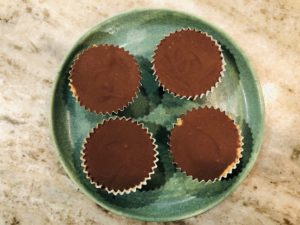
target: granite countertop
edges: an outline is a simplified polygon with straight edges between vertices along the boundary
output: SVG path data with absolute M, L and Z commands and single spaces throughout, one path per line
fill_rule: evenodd
M 93 0 L 89 1 L 27 0 L 6 1 L 2 0 L 0 4 L 0 156 L 0 224 L 18 225 L 23 224 L 148 224 L 117 216 L 99 207 L 77 189 L 61 167 L 50 138 L 48 121 L 51 92 L 58 68 L 63 58 L 79 37 L 92 26 L 115 14 L 134 8 L 166 8 L 184 11 L 199 16 L 227 32 L 246 53 L 261 83 L 265 99 L 266 113 L 265 135 L 260 155 L 250 175 L 234 193 L 219 205 L 206 213 L 186 220 L 167 224 L 278 224 L 295 225 L 300 224 L 300 103 L 300 75 L 300 2 L 291 0 L 255 1 L 215 1 L 211 0 L 193 1 L 154 0 L 150 1 L 99 1 Z

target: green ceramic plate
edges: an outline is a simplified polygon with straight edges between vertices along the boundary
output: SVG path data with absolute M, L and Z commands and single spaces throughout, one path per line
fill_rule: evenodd
M 178 12 L 163 10 L 140 10 L 119 15 L 103 22 L 90 30 L 77 42 L 64 61 L 59 72 L 57 81 L 54 88 L 52 105 L 51 118 L 53 137 L 61 162 L 69 176 L 83 192 L 99 205 L 117 214 L 146 221 L 167 221 L 183 219 L 203 212 L 218 204 L 230 194 L 245 178 L 251 169 L 257 157 L 262 140 L 264 117 L 263 100 L 258 82 L 245 57 L 233 41 L 225 34 L 206 22 L 192 16 Z M 108 116 L 103 116 L 88 112 L 81 108 L 72 96 L 68 88 L 67 78 L 70 65 L 76 54 L 93 44 L 107 43 L 120 45 L 135 55 L 142 71 L 142 87 L 138 98 L 132 105 L 119 115 L 129 116 L 143 122 L 154 133 L 159 145 L 160 160 L 157 171 L 147 186 L 135 193 L 115 197 L 93 187 L 84 176 L 81 168 L 79 155 L 82 143 L 85 137 L 94 126 Z M 214 183 L 200 184 L 192 180 L 176 170 L 171 162 L 167 147 L 168 133 L 177 116 L 189 109 L 199 106 L 209 104 L 223 109 L 232 114 L 241 128 L 244 139 L 244 148 L 242 161 L 229 177 Z M 162 91 L 153 79 L 150 60 L 155 47 L 164 36 L 176 30 L 189 27 L 205 31 L 214 36 L 222 46 L 227 64 L 226 68 L 227 72 L 220 86 L 210 95 L 198 101 L 180 100 Z

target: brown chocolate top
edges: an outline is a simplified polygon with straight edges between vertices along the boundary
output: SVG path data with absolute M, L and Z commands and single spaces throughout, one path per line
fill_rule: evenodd
M 213 180 L 220 177 L 227 168 L 238 158 L 240 145 L 239 132 L 233 121 L 222 112 L 215 109 L 203 108 L 205 109 L 199 109 L 189 112 L 181 118 L 181 124 L 177 125 L 172 131 L 170 141 L 170 148 L 175 162 L 181 169 L 194 178 L 198 178 L 198 180 Z
M 105 122 L 91 133 L 85 145 L 84 154 L 85 164 L 90 178 L 99 185 L 106 187 L 111 190 L 127 190 L 134 187 L 144 181 L 146 177 L 148 177 L 154 165 L 155 155 L 154 146 L 149 134 L 141 126 L 129 121 L 116 119 L 118 120 L 110 120 Z
M 210 89 L 218 80 L 221 74 L 222 68 L 222 62 L 221 53 L 218 47 L 211 38 L 200 32 L 188 30 L 184 30 L 174 33 L 162 40 L 158 47 L 154 56 L 154 67 L 157 76 L 162 85 L 163 85 L 172 92 L 182 96 L 193 96 L 200 95 Z
M 71 80 L 72 91 L 74 92 L 81 104 L 92 110 L 94 110 L 99 113 L 111 113 L 112 111 L 116 111 L 129 103 L 135 95 L 139 87 L 140 77 L 139 70 L 134 58 L 127 52 L 124 49 L 107 45 L 98 45 L 100 46 L 90 48 L 83 52 L 75 62 L 70 76 Z

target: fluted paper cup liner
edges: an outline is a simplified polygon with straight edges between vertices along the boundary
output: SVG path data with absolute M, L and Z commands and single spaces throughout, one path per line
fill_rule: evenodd
M 141 82 L 141 77 L 138 64 L 133 56 L 123 48 L 112 45 L 102 44 L 104 45 L 94 45 L 86 49 L 77 55 L 74 60 L 69 73 L 69 86 L 72 94 L 82 107 L 89 111 L 102 114 L 108 114 L 122 110 L 135 100 L 137 96 Z
M 157 80 L 164 90 L 178 97 L 190 99 L 197 99 L 207 95 L 217 87 L 225 73 L 225 62 L 221 46 L 212 36 L 205 32 L 189 28 L 176 31 L 170 34 L 160 41 L 156 48 L 152 57 L 152 61 L 154 74 Z
M 205 108 L 193 109 L 180 117 L 172 130 L 170 136 L 169 145 L 174 164 L 186 175 L 199 182 L 215 182 L 227 177 L 237 166 L 239 164 L 242 157 L 243 145 L 243 139 L 240 128 L 223 110 L 207 107 L 203 107 Z
M 97 188 L 105 189 L 105 191 L 114 195 L 120 195 L 132 193 L 146 185 L 148 180 L 150 180 L 157 166 L 158 158 L 157 146 L 155 140 L 150 132 L 140 123 L 136 122 L 131 119 L 123 117 L 113 117 L 104 121 L 103 124 L 99 124 L 93 129 L 85 140 L 81 152 L 82 168 L 88 180 Z

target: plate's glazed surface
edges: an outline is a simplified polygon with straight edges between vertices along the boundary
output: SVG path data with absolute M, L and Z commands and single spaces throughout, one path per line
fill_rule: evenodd
M 64 61 L 58 75 L 53 94 L 51 121 L 54 141 L 61 161 L 67 173 L 83 192 L 101 206 L 118 214 L 142 220 L 153 221 L 166 221 L 183 219 L 203 212 L 216 205 L 230 194 L 242 181 L 250 171 L 257 157 L 262 140 L 264 120 L 263 102 L 258 81 L 241 51 L 225 34 L 198 18 L 177 12 L 164 10 L 141 10 L 119 15 L 103 22 L 90 30 L 77 42 Z M 135 102 L 123 112 L 118 113 L 119 116 L 132 117 L 141 122 L 153 132 L 159 146 L 158 150 L 160 154 L 158 168 L 148 185 L 135 193 L 115 197 L 93 187 L 85 177 L 80 166 L 80 150 L 84 139 L 91 129 L 108 116 L 99 115 L 87 111 L 79 106 L 68 89 L 67 78 L 71 63 L 77 53 L 92 45 L 102 43 L 115 44 L 123 47 L 136 57 L 142 73 L 142 87 L 139 95 Z M 225 179 L 212 183 L 204 184 L 193 181 L 175 169 L 170 160 L 167 145 L 168 135 L 173 123 L 179 115 L 194 107 L 204 106 L 211 105 L 227 111 L 237 122 L 240 126 L 244 137 L 244 148 L 242 161 L 234 171 Z M 227 65 L 225 75 L 220 85 L 208 96 L 196 101 L 182 100 L 163 92 L 157 85 L 152 75 L 151 64 L 151 57 L 156 46 L 163 37 L 169 33 L 182 28 L 195 28 L 211 34 L 221 44 Z

